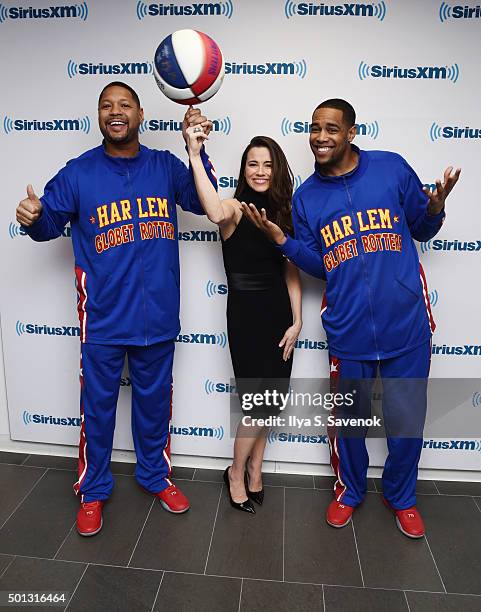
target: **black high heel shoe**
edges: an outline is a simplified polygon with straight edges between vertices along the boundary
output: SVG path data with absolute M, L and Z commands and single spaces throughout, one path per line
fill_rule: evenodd
M 245 484 L 248 497 L 252 500 L 259 505 L 262 505 L 264 500 L 264 488 L 263 488 L 259 491 L 251 491 L 249 488 L 248 477 L 248 473 L 246 468 L 245 473 Z
M 243 502 L 238 503 L 233 500 L 230 491 L 230 484 L 228 472 L 229 472 L 229 465 L 224 472 L 223 479 L 226 485 L 230 503 L 233 508 L 246 512 L 253 514 L 255 514 L 255 509 L 249 497 Z

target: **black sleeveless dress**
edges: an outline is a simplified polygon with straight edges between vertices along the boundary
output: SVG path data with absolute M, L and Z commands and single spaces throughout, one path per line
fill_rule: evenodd
M 275 389 L 283 393 L 288 393 L 292 364 L 292 355 L 286 363 L 282 357 L 284 348 L 278 346 L 285 332 L 294 322 L 285 277 L 286 259 L 269 239 L 247 219 L 243 216 L 233 234 L 226 240 L 222 240 L 222 250 L 228 285 L 227 312 L 227 327 L 229 344 L 238 395 L 241 400 L 244 393 L 262 392 Z M 267 209 L 267 197 L 248 188 L 242 195 L 241 200 Z M 278 411 L 264 406 L 248 411 L 253 416 L 277 415 Z

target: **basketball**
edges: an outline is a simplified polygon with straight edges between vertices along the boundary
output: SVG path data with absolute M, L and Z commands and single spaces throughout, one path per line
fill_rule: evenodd
M 175 32 L 168 36 L 159 44 L 154 57 L 154 74 L 158 87 L 168 98 L 180 104 L 189 105 L 204 102 L 214 96 L 221 86 L 224 76 L 224 61 L 222 53 L 216 42 L 205 33 L 189 29 L 183 29 Z

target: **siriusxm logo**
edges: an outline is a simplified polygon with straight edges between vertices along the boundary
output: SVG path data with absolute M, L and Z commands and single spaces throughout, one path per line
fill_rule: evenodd
M 11 239 L 18 237 L 23 237 L 28 235 L 24 227 L 16 223 L 10 222 L 8 228 L 8 232 Z M 71 226 L 66 226 L 62 232 L 62 236 L 69 238 L 71 237 Z
M 327 435 L 315 434 L 317 435 L 311 435 L 296 433 L 296 434 L 289 432 L 279 432 L 273 429 L 270 429 L 268 434 L 267 439 L 270 444 L 277 443 L 293 443 L 316 444 L 328 444 L 328 440 Z
M 15 119 L 5 115 L 3 123 L 4 133 L 9 134 L 14 131 L 24 132 L 41 131 L 80 131 L 89 134 L 91 125 L 89 117 L 85 116 L 84 118 L 76 119 L 67 119 L 39 120 Z
M 69 59 L 67 66 L 67 73 L 70 79 L 77 76 L 88 75 L 144 75 L 153 73 L 153 66 L 152 62 L 123 62 L 116 64 L 105 64 L 102 62 L 95 64 L 91 62 L 84 62 L 78 63 Z
M 481 452 L 481 440 L 446 440 L 442 441 L 438 440 L 430 439 L 428 440 L 424 440 L 423 444 L 423 448 L 438 450 L 456 450 L 463 451 L 465 450 Z
M 477 252 L 481 251 L 481 240 L 471 241 L 466 241 L 454 240 L 450 241 L 446 240 L 435 239 L 420 243 L 421 252 L 424 253 L 431 250 L 436 251 L 460 251 Z
M 26 426 L 33 424 L 53 425 L 68 426 L 80 427 L 81 423 L 81 417 L 55 417 L 48 415 L 31 414 L 25 410 L 22 415 L 22 420 Z
M 80 4 L 51 6 L 42 8 L 7 7 L 0 3 L 0 23 L 4 22 L 8 19 L 14 20 L 31 19 L 55 19 L 78 18 L 86 22 L 88 15 L 88 6 L 85 1 Z
M 213 230 L 209 231 L 205 230 L 189 230 L 191 231 L 178 232 L 178 240 L 186 242 L 216 242 L 220 241 L 220 234 L 218 230 L 217 231 Z
M 226 284 L 217 284 L 208 279 L 205 289 L 206 293 L 209 298 L 213 297 L 216 295 L 226 295 L 228 292 L 228 288 Z
M 429 129 L 429 136 L 431 141 L 433 142 L 441 138 L 450 139 L 481 139 L 481 129 L 479 128 L 448 126 L 441 127 L 434 121 Z
M 223 394 L 231 394 L 236 393 L 236 389 L 235 385 L 232 385 L 228 382 L 223 383 L 221 382 L 214 382 L 207 378 L 204 383 L 204 389 L 206 394 L 209 395 L 216 393 Z
M 316 340 L 305 339 L 301 340 L 296 340 L 295 348 L 299 349 L 310 350 L 328 350 L 328 345 L 327 340 L 322 341 Z
M 128 387 L 132 385 L 130 377 L 120 378 L 120 386 L 123 387 Z
M 377 3 L 371 4 L 357 3 L 359 2 L 352 3 L 330 4 L 314 2 L 294 2 L 291 0 L 286 0 L 284 10 L 286 18 L 289 19 L 295 16 L 342 16 L 365 17 L 373 17 L 383 21 L 386 15 L 386 3 L 382 0 Z
M 238 181 L 237 178 L 230 176 L 232 177 L 226 176 L 220 176 L 218 180 L 218 187 L 221 188 L 231 188 L 235 189 L 237 186 Z
M 177 427 L 171 424 L 170 429 L 170 434 L 173 435 L 189 436 L 200 437 L 208 437 L 215 438 L 219 440 L 222 440 L 224 436 L 224 429 L 222 425 L 218 427 L 203 427 L 195 426 L 181 427 Z
M 481 356 L 481 345 L 461 345 L 457 346 L 453 345 L 448 345 L 444 344 L 440 346 L 433 343 L 432 350 L 432 355 L 444 355 L 467 356 Z
M 55 336 L 80 336 L 80 328 L 73 326 L 66 326 L 54 327 L 46 325 L 39 325 L 31 323 L 26 324 L 20 321 L 17 321 L 15 327 L 17 335 L 20 336 L 24 334 L 44 335 Z
M 163 131 L 180 132 L 182 129 L 182 121 L 177 121 L 172 119 L 168 120 L 156 119 L 151 119 L 149 120 L 144 120 L 141 124 L 139 130 L 141 134 L 147 131 L 161 132 Z M 213 125 L 212 130 L 229 136 L 232 126 L 230 118 L 228 116 L 222 119 L 216 119 L 212 121 Z
M 473 407 L 476 408 L 481 407 L 481 393 L 477 392 L 476 391 L 473 395 L 472 402 Z
M 175 340 L 175 342 L 182 343 L 197 344 L 212 345 L 216 345 L 225 348 L 227 344 L 227 336 L 225 332 L 221 332 L 219 333 L 209 334 L 203 333 L 199 333 L 179 334 Z
M 451 66 L 424 66 L 406 67 L 379 65 L 374 65 L 370 66 L 363 61 L 361 61 L 358 67 L 358 76 L 360 80 L 370 78 L 405 79 L 424 79 L 449 80 L 456 84 L 460 74 L 459 65 L 456 63 Z
M 281 132 L 283 136 L 287 136 L 290 134 L 305 134 L 310 132 L 311 126 L 310 122 L 304 121 L 291 121 L 284 117 L 281 122 Z M 355 123 L 357 135 L 366 136 L 373 139 L 377 139 L 380 131 L 378 121 L 374 121 L 369 123 Z
M 229 19 L 233 16 L 233 5 L 232 0 L 226 0 L 214 3 L 195 3 L 178 5 L 180 3 L 146 3 L 140 0 L 136 4 L 136 14 L 138 19 L 141 20 L 147 17 L 180 16 L 223 16 Z
M 428 293 L 428 298 L 431 305 L 431 306 L 435 307 L 437 304 L 439 299 L 439 295 L 437 290 L 436 289 Z
M 252 64 L 232 62 L 225 62 L 225 75 L 240 75 L 288 75 L 297 76 L 302 79 L 306 78 L 307 70 L 307 62 L 303 59 L 299 61 L 287 63 L 288 62 L 268 62 L 260 64 Z
M 440 6 L 439 11 L 439 18 L 441 22 L 445 22 L 451 19 L 477 19 L 481 18 L 481 6 L 471 7 L 467 5 L 456 5 L 452 6 L 443 1 Z

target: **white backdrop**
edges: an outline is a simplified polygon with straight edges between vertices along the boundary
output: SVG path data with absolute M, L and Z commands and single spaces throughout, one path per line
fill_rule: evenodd
M 179 125 L 185 109 L 166 100 L 154 85 L 151 61 L 158 43 L 171 32 L 186 27 L 205 31 L 219 43 L 225 55 L 227 72 L 222 90 L 201 108 L 216 124 L 208 145 L 224 198 L 232 194 L 241 152 L 254 134 L 270 135 L 282 145 L 299 183 L 312 173 L 313 161 L 306 139 L 311 110 L 324 98 L 341 97 L 351 101 L 358 113 L 359 135 L 355 141 L 361 148 L 394 150 L 405 156 L 425 183 L 431 184 L 449 164 L 463 167 L 462 179 L 447 204 L 448 217 L 442 231 L 421 252 L 438 329 L 434 337 L 432 377 L 480 378 L 481 340 L 479 325 L 481 231 L 478 188 L 480 138 L 479 18 L 472 0 L 458 6 L 436 0 L 399 0 L 359 3 L 228 0 L 209 4 L 180 1 L 150 4 L 140 1 L 91 0 L 66 7 L 40 1 L 0 4 L 0 63 L 3 82 L 0 117 L 2 185 L 1 228 L 1 317 L 11 435 L 13 439 L 68 444 L 78 443 L 78 342 L 72 253 L 69 234 L 50 243 L 37 244 L 25 236 L 15 221 L 15 208 L 30 181 L 40 196 L 45 183 L 69 159 L 100 143 L 96 119 L 98 91 L 108 82 L 118 78 L 131 84 L 139 94 L 147 117 L 142 128 L 142 143 L 154 148 L 166 148 L 186 159 Z M 175 453 L 225 457 L 231 456 L 228 388 L 232 372 L 226 340 L 226 284 L 216 227 L 204 219 L 180 212 L 180 236 L 182 276 L 182 330 L 176 348 L 172 449 Z M 327 376 L 327 347 L 319 316 L 322 283 L 304 276 L 303 328 L 292 375 L 305 378 Z M 421 466 L 481 470 L 481 429 L 467 440 L 454 443 L 427 439 Z M 287 430 L 269 442 L 266 459 L 326 463 L 329 455 L 324 433 L 307 442 L 292 441 Z M 120 395 L 115 446 L 130 450 L 130 382 L 126 372 Z M 386 443 L 370 440 L 372 464 L 383 464 Z M 474 393 L 471 407 L 481 415 L 481 395 Z

